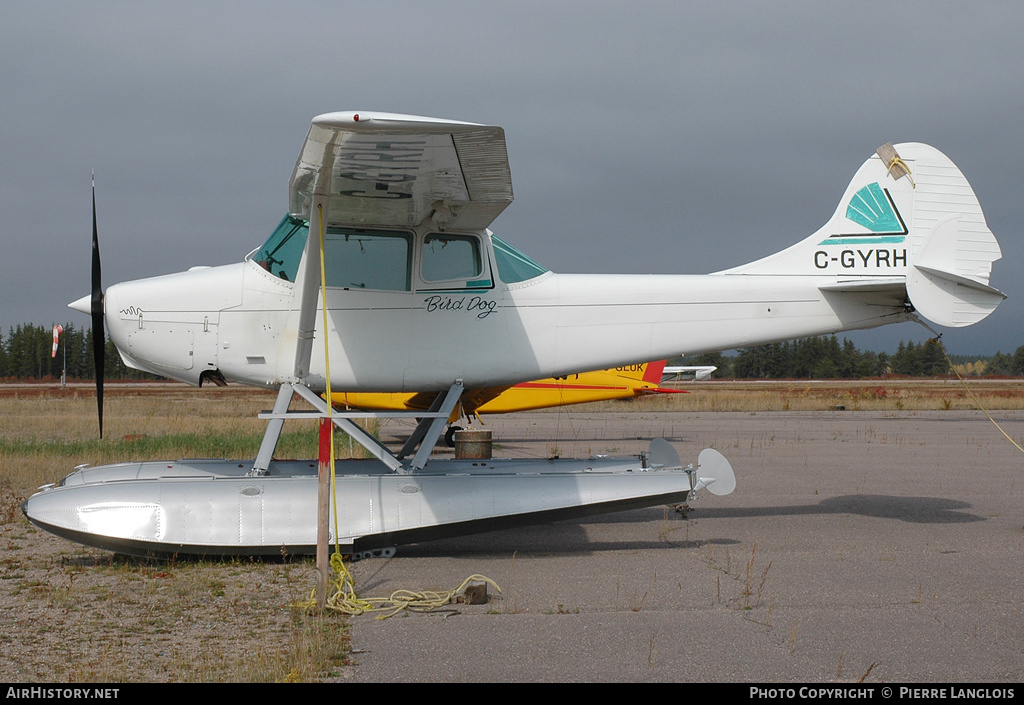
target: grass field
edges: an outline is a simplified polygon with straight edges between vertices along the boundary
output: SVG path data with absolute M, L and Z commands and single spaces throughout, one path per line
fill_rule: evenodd
M 245 389 L 195 390 L 179 385 L 109 387 L 105 396 L 104 439 L 98 439 L 95 398 L 90 388 L 7 387 L 0 390 L 0 639 L 0 672 L 11 682 L 240 681 L 312 681 L 339 670 L 347 654 L 346 624 L 339 616 L 309 616 L 291 605 L 307 598 L 315 582 L 313 567 L 308 561 L 203 561 L 149 564 L 68 543 L 37 530 L 24 519 L 19 505 L 37 486 L 60 479 L 76 465 L 177 457 L 255 457 L 264 426 L 254 415 L 273 404 L 274 395 Z M 309 457 L 316 454 L 315 422 L 295 422 L 282 439 L 281 453 Z
M 53 385 L 11 385 L 0 388 L 0 492 L 22 499 L 37 486 L 60 479 L 76 465 L 189 457 L 219 457 L 249 459 L 255 457 L 265 425 L 256 414 L 273 406 L 275 392 L 241 387 L 191 389 L 178 383 L 108 385 L 105 395 L 105 438 L 99 440 L 94 393 L 90 385 L 76 385 L 63 390 Z M 987 410 L 1016 410 L 1024 408 L 1024 380 L 969 380 L 967 389 L 956 379 L 881 379 L 849 381 L 716 381 L 676 385 L 691 393 L 655 395 L 628 401 L 599 402 L 571 407 L 588 412 L 611 410 L 706 412 L 735 411 L 891 411 L 976 409 L 979 402 Z M 286 426 L 277 450 L 277 457 L 316 457 L 315 421 L 291 421 Z M 338 450 L 340 457 L 350 451 L 347 446 Z
M 988 410 L 1015 410 L 1024 408 L 1024 379 L 967 379 L 966 385 L 957 379 L 916 379 L 827 380 L 717 381 L 676 386 L 692 394 L 657 397 L 649 402 L 652 410 L 659 410 L 686 411 L 824 411 L 842 407 L 846 410 L 857 411 L 952 410 L 978 409 L 978 403 Z
M 0 386 L 0 672 L 11 682 L 197 681 L 312 681 L 340 671 L 347 654 L 346 621 L 338 616 L 309 616 L 293 605 L 307 597 L 315 582 L 313 566 L 309 560 L 143 563 L 80 547 L 36 530 L 21 516 L 20 503 L 39 485 L 59 480 L 76 465 L 186 457 L 254 458 L 265 426 L 255 414 L 274 405 L 274 392 L 231 387 L 197 390 L 174 384 L 108 385 L 105 408 L 105 438 L 98 440 L 95 401 L 91 387 Z M 681 386 L 690 394 L 658 395 L 627 402 L 602 402 L 575 407 L 588 412 L 731 411 L 893 411 L 974 409 L 976 403 L 957 380 L 884 380 L 843 382 L 705 382 Z M 990 410 L 1024 409 L 1024 380 L 981 380 L 968 383 L 981 405 Z M 316 449 L 315 421 L 290 422 L 279 446 L 277 457 L 315 457 Z

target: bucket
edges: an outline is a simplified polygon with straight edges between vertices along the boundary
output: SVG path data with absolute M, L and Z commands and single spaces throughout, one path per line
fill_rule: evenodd
M 455 459 L 490 459 L 492 455 L 492 430 L 461 430 L 454 433 L 455 452 Z

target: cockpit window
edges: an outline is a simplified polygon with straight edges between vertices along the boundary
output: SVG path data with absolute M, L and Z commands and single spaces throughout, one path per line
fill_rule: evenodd
M 532 279 L 549 271 L 498 237 L 492 235 L 492 240 L 498 272 L 502 281 L 507 284 L 515 283 Z
M 404 232 L 340 228 L 329 230 L 325 237 L 325 254 L 327 283 L 329 287 L 399 291 L 409 291 L 411 287 L 411 263 L 412 235 Z
M 402 291 L 411 290 L 411 266 L 412 236 L 407 232 L 347 229 L 330 229 L 325 235 L 328 285 L 333 287 Z M 431 234 L 425 237 L 421 273 L 424 281 L 447 281 L 459 279 L 471 279 L 481 274 L 482 260 L 478 239 L 470 236 L 446 234 Z M 265 243 L 252 257 L 253 261 L 275 276 L 294 283 L 309 234 L 309 222 L 286 215 Z M 498 273 L 502 281 L 508 284 L 529 280 L 546 273 L 546 269 L 498 237 L 491 235 Z
M 331 228 L 325 235 L 326 273 L 328 286 L 341 288 L 409 291 L 411 282 L 411 234 L 402 232 Z M 309 234 L 309 222 L 286 215 L 267 241 L 252 257 L 253 261 L 275 276 L 294 283 Z
M 252 258 L 254 262 L 275 276 L 294 283 L 308 236 L 309 223 L 287 214 L 267 241 Z
M 464 280 L 476 278 L 481 272 L 481 258 L 479 241 L 476 237 L 446 234 L 431 234 L 426 236 L 424 242 L 421 272 L 424 281 L 431 282 L 449 280 Z

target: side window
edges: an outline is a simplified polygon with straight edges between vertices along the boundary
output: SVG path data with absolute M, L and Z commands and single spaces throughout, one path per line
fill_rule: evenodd
M 424 242 L 421 271 L 422 280 L 429 282 L 455 280 L 469 280 L 481 275 L 481 257 L 479 240 L 471 236 L 433 233 L 426 236 Z
M 328 286 L 337 288 L 409 291 L 411 287 L 411 234 L 401 232 L 354 229 L 331 229 L 325 236 L 326 277 Z
M 509 284 L 525 281 L 549 272 L 546 268 L 538 264 L 521 252 L 496 236 L 492 235 L 492 241 L 499 276 L 504 283 Z

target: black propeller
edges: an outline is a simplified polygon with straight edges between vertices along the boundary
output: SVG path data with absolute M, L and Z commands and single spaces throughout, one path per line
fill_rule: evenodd
M 103 433 L 103 385 L 105 370 L 105 338 L 103 300 L 103 294 L 101 284 L 101 271 L 96 210 L 95 183 L 93 176 L 92 189 L 92 213 L 93 217 L 91 303 L 90 309 L 92 322 L 93 340 L 93 354 L 94 360 L 99 428 L 100 439 Z

